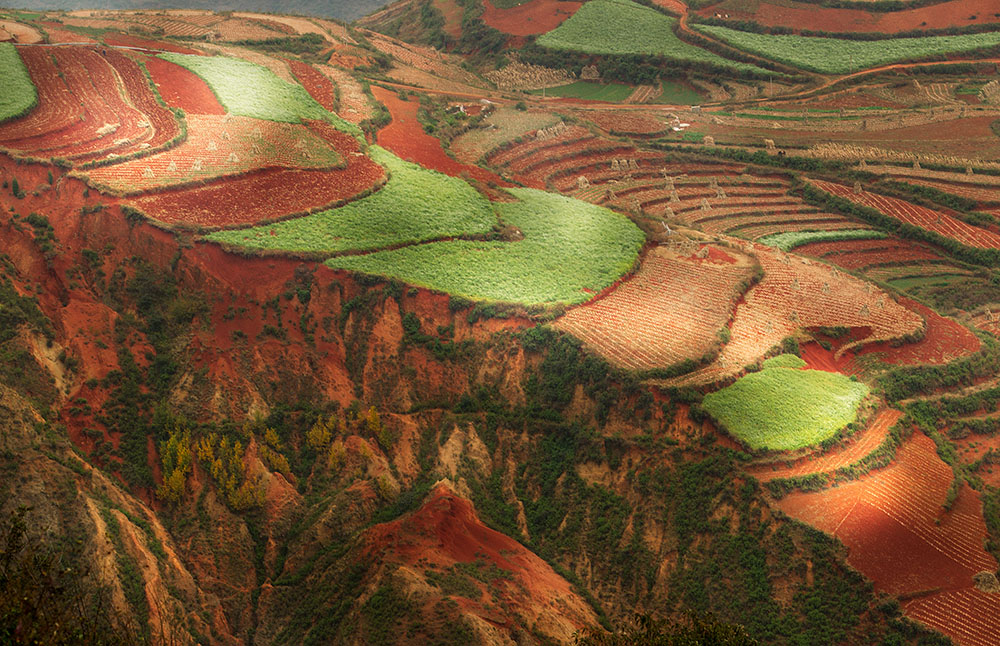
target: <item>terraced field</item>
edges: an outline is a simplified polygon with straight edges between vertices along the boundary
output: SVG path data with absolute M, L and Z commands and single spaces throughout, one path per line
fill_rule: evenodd
M 894 198 L 866 191 L 856 195 L 849 186 L 822 181 L 813 181 L 815 185 L 823 190 L 861 205 L 876 209 L 886 215 L 911 225 L 925 229 L 972 247 L 996 249 L 1000 247 L 1000 234 L 971 225 L 945 213 Z
M 0 124 L 0 146 L 19 154 L 39 158 L 63 158 L 78 164 L 105 158 L 135 154 L 163 144 L 177 135 L 179 130 L 173 115 L 157 104 L 139 69 L 131 61 L 120 56 L 112 57 L 115 66 L 91 48 L 61 47 L 50 50 L 29 47 L 20 52 L 38 94 L 37 107 L 23 116 Z
M 484 236 L 497 225 L 497 220 L 488 202 L 467 183 L 404 161 L 381 148 L 373 147 L 368 150 L 371 159 L 386 166 L 390 178 L 385 187 L 371 195 L 341 207 L 284 222 L 250 229 L 213 233 L 207 239 L 246 249 L 322 254 L 376 249 L 458 236 Z
M 590 0 L 557 28 L 539 37 L 537 41 L 539 45 L 550 49 L 573 51 L 591 54 L 639 54 L 660 55 L 676 60 L 703 63 L 718 67 L 766 74 L 766 71 L 752 65 L 729 60 L 680 40 L 673 31 L 678 20 L 628 0 Z
M 327 261 L 329 267 L 392 277 L 407 283 L 447 292 L 475 300 L 511 302 L 529 304 L 582 303 L 610 285 L 632 268 L 644 240 L 642 232 L 626 219 L 602 208 L 568 198 L 530 189 L 509 189 L 519 202 L 496 204 L 501 220 L 521 230 L 525 239 L 515 242 L 489 242 L 461 241 L 439 242 L 357 256 L 340 256 Z
M 729 342 L 715 362 L 690 374 L 657 382 L 666 386 L 680 386 L 712 384 L 738 374 L 747 366 L 757 361 L 784 339 L 800 329 L 827 326 L 863 327 L 869 332 L 865 338 L 842 348 L 841 353 L 863 343 L 900 338 L 921 331 L 925 323 L 920 316 L 895 302 L 888 294 L 870 284 L 829 267 L 794 255 L 747 243 L 764 270 L 764 279 L 748 293 L 736 310 Z
M 696 255 L 686 257 L 665 247 L 657 247 L 649 252 L 638 271 L 604 296 L 569 311 L 551 325 L 557 329 L 571 333 L 614 365 L 631 370 L 648 370 L 675 366 L 685 361 L 698 362 L 721 347 L 720 332 L 728 323 L 741 289 L 746 286 L 753 272 L 751 259 L 730 249 L 703 248 L 706 252 L 703 258 Z
M 823 37 L 763 34 L 741 31 L 720 26 L 698 25 L 697 30 L 743 50 L 802 69 L 831 74 L 842 74 L 896 62 L 939 56 L 951 53 L 965 53 L 1000 45 L 1000 32 L 946 36 L 899 38 L 880 40 L 853 40 Z
M 848 562 L 874 581 L 877 590 L 912 597 L 902 604 L 907 614 L 938 629 L 963 644 L 986 645 L 998 635 L 996 597 L 976 590 L 972 575 L 982 571 L 995 572 L 998 562 L 982 548 L 987 532 L 978 495 L 964 485 L 950 511 L 941 510 L 954 474 L 938 456 L 933 441 L 918 431 L 900 449 L 893 464 L 858 481 L 817 493 L 794 493 L 777 503 L 786 514 L 839 537 L 849 549 Z

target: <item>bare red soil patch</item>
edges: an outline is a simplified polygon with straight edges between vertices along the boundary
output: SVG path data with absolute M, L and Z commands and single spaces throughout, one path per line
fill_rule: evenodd
M 647 255 L 638 272 L 604 297 L 571 310 L 552 325 L 558 329 L 571 333 L 615 365 L 634 370 L 644 370 L 669 367 L 685 360 L 698 361 L 720 344 L 717 334 L 728 322 L 739 296 L 738 285 L 749 278 L 752 270 L 750 260 L 744 256 L 738 265 L 736 259 L 719 249 L 717 256 L 724 256 L 724 260 L 682 258 L 659 246 Z
M 902 412 L 891 409 L 883 409 L 869 423 L 864 429 L 856 433 L 844 447 L 836 448 L 819 456 L 810 456 L 796 461 L 790 465 L 763 465 L 751 469 L 751 473 L 758 479 L 764 482 L 778 478 L 785 478 L 834 472 L 838 469 L 855 463 L 876 449 L 887 438 L 890 428 L 901 418 Z
M 285 217 L 344 202 L 374 186 L 384 178 L 384 169 L 359 151 L 353 138 L 330 128 L 322 133 L 327 124 L 313 123 L 308 124 L 334 144 L 347 161 L 347 167 L 330 170 L 301 170 L 282 168 L 268 168 L 256 172 L 216 181 L 203 186 L 166 191 L 133 199 L 131 203 L 159 221 L 167 223 L 185 223 L 206 227 L 220 227 L 246 225 Z
M 703 16 L 713 16 L 722 10 L 732 20 L 746 20 L 769 26 L 783 26 L 795 29 L 832 32 L 879 32 L 890 34 L 914 30 L 942 29 L 1000 22 L 995 0 L 953 0 L 943 3 L 901 11 L 871 12 L 860 9 L 823 8 L 812 4 L 783 1 L 779 3 L 764 2 L 738 5 L 728 2 L 703 9 L 697 13 Z M 752 6 L 754 10 L 746 11 L 745 6 Z
M 875 582 L 876 589 L 903 596 L 926 595 L 904 604 L 904 610 L 916 619 L 933 618 L 931 625 L 965 644 L 996 644 L 1000 638 L 1000 626 L 995 611 L 970 615 L 963 612 L 940 612 L 942 604 L 955 601 L 955 596 L 976 599 L 975 603 L 982 604 L 984 595 L 976 594 L 972 578 L 978 571 L 996 571 L 997 561 L 982 548 L 987 533 L 978 494 L 964 486 L 951 510 L 946 512 L 943 507 L 953 476 L 951 469 L 938 457 L 934 443 L 919 431 L 901 446 L 893 464 L 858 481 L 821 492 L 791 494 L 777 504 L 787 514 L 840 538 L 849 549 L 848 562 Z M 988 607 L 1000 606 L 992 601 L 985 601 Z M 978 635 L 977 640 L 969 641 L 967 635 Z
M 310 65 L 296 60 L 288 59 L 286 61 L 295 77 L 318 103 L 328 111 L 334 111 L 336 100 L 336 91 L 331 80 Z
M 145 64 L 161 96 L 170 107 L 183 109 L 186 113 L 209 115 L 221 115 L 226 113 L 215 95 L 204 81 L 194 73 L 175 64 L 154 56 L 146 59 Z
M 921 363 L 940 364 L 948 363 L 956 358 L 970 354 L 979 350 L 981 343 L 975 335 L 963 326 L 952 320 L 941 316 L 929 308 L 910 299 L 900 298 L 901 303 L 924 318 L 926 325 L 925 335 L 920 341 L 894 347 L 886 342 L 868 345 L 858 352 L 858 356 L 875 353 L 879 353 L 882 360 L 897 364 L 917 364 Z
M 302 170 L 274 169 L 214 182 L 205 186 L 166 192 L 134 199 L 131 203 L 158 221 L 171 224 L 181 223 L 204 227 L 221 227 L 247 225 L 309 211 L 346 201 L 373 187 L 385 177 L 384 169 L 361 152 L 358 142 L 351 136 L 336 130 L 327 123 L 309 122 L 309 126 L 342 154 L 347 161 L 346 168 L 330 170 Z
M 401 564 L 420 571 L 444 571 L 455 565 L 476 563 L 501 570 L 506 575 L 483 582 L 487 587 L 497 588 L 506 608 L 534 621 L 545 616 L 546 633 L 568 640 L 574 631 L 597 621 L 592 611 L 565 580 L 540 558 L 512 538 L 486 527 L 478 517 L 471 503 L 457 495 L 446 484 L 439 484 L 416 512 L 391 522 L 377 525 L 366 531 L 363 539 L 369 559 Z M 501 626 L 509 625 L 512 617 L 504 618 L 480 598 L 463 597 L 460 604 L 463 612 L 477 615 Z
M 494 6 L 491 0 L 484 0 L 485 11 L 482 16 L 483 21 L 489 26 L 502 32 L 516 36 L 526 36 L 545 33 L 554 29 L 576 12 L 583 3 L 557 0 L 534 0 L 510 9 L 500 9 Z
M 53 44 L 70 43 L 94 43 L 96 41 L 89 37 L 66 29 L 59 23 L 51 22 L 39 22 L 38 24 L 42 26 L 46 32 L 48 42 Z
M 416 115 L 419 105 L 416 101 L 402 100 L 395 93 L 380 87 L 373 86 L 372 90 L 376 98 L 387 107 L 392 116 L 392 122 L 378 133 L 377 142 L 403 159 L 454 177 L 460 176 L 464 173 L 484 183 L 505 186 L 512 186 L 489 171 L 473 166 L 459 163 L 447 155 L 443 149 L 439 140 L 425 133 Z
M 104 36 L 104 41 L 107 45 L 123 47 L 138 48 L 152 52 L 163 51 L 193 55 L 204 55 L 204 53 L 198 50 L 181 46 L 171 42 L 161 41 L 134 36 L 129 34 L 117 33 L 109 33 Z

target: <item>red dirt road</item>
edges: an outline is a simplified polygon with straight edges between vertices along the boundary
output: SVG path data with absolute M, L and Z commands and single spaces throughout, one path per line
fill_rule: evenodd
M 526 36 L 546 33 L 554 29 L 571 16 L 582 6 L 582 2 L 575 2 L 555 0 L 534 0 L 510 9 L 499 9 L 489 0 L 484 0 L 485 11 L 482 16 L 483 21 L 489 26 L 502 32 L 516 36 Z
M 459 163 L 447 155 L 443 149 L 439 140 L 425 133 L 416 115 L 420 104 L 415 101 L 403 101 L 394 92 L 372 85 L 372 90 L 377 100 L 385 105 L 392 115 L 392 122 L 377 134 L 377 143 L 404 159 L 416 163 L 426 168 L 439 171 L 453 177 L 457 177 L 464 173 L 484 183 L 508 187 L 512 186 L 493 173 L 477 167 Z

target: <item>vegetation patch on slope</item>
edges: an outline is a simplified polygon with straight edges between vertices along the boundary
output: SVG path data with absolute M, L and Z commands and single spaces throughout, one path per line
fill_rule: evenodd
M 464 181 L 402 160 L 381 147 L 371 146 L 368 151 L 372 159 L 386 166 L 391 177 L 382 190 L 341 207 L 283 222 L 242 230 L 222 231 L 210 234 L 207 239 L 255 250 L 271 250 L 305 253 L 333 253 L 379 249 L 397 245 L 465 235 L 485 235 L 498 223 L 489 202 Z
M 519 228 L 525 239 L 515 242 L 487 241 L 462 241 L 440 242 L 359 256 L 341 256 L 326 261 L 329 267 L 392 277 L 408 283 L 446 292 L 469 299 L 533 304 L 578 303 L 587 300 L 631 269 L 644 241 L 644 235 L 631 221 L 602 207 L 533 189 L 509 189 L 521 201 L 495 204 L 504 223 Z
M 0 122 L 23 115 L 37 103 L 37 94 L 26 67 L 18 54 L 14 45 L 9 43 L 0 43 Z
M 356 126 L 325 110 L 302 86 L 285 81 L 266 68 L 248 61 L 219 56 L 210 57 L 172 53 L 160 53 L 160 57 L 185 68 L 201 77 L 206 82 L 229 113 L 244 116 L 273 121 L 299 123 L 303 118 L 326 121 L 345 132 L 359 135 L 360 131 Z
M 660 55 L 673 59 L 711 64 L 729 68 L 765 72 L 756 66 L 731 61 L 708 51 L 681 41 L 673 31 L 677 20 L 648 7 L 643 6 L 629 0 L 591 0 L 556 29 L 539 37 L 536 43 L 551 49 L 606 55 L 627 55 L 631 54 Z
M 811 243 L 871 239 L 883 239 L 887 237 L 886 233 L 873 230 L 859 229 L 855 230 L 803 231 L 784 232 L 773 234 L 757 239 L 757 242 L 777 248 L 783 251 L 789 251 L 797 247 Z
M 833 38 L 792 35 L 776 35 L 747 32 L 716 26 L 698 25 L 696 29 L 738 48 L 778 62 L 821 73 L 847 73 L 896 62 L 941 56 L 951 53 L 968 52 L 1000 45 L 1000 32 L 946 36 L 903 38 L 869 41 L 859 41 Z
M 762 371 L 746 375 L 730 386 L 704 397 L 703 406 L 722 428 L 754 449 L 791 450 L 816 444 L 832 436 L 839 430 L 855 420 L 857 408 L 869 391 L 867 386 L 840 374 L 814 370 L 802 370 L 792 367 L 768 367 Z

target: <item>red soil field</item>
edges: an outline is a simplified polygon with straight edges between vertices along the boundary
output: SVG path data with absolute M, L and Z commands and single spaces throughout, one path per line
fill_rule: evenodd
M 47 35 L 47 42 L 54 44 L 67 43 L 95 43 L 96 41 L 89 37 L 66 29 L 59 23 L 51 22 L 38 22 L 45 30 Z
M 425 133 L 417 118 L 418 102 L 401 100 L 395 93 L 373 85 L 372 90 L 377 100 L 384 104 L 392 114 L 392 122 L 378 133 L 377 142 L 403 159 L 416 163 L 424 167 L 457 177 L 464 173 L 486 184 L 495 184 L 506 187 L 512 186 L 489 171 L 473 166 L 462 164 L 447 156 L 438 139 Z
M 928 248 L 908 240 L 891 237 L 883 239 L 850 240 L 827 242 L 816 242 L 795 247 L 794 252 L 798 254 L 822 258 L 841 266 L 848 267 L 844 262 L 851 263 L 850 257 L 854 254 L 870 254 L 876 251 L 883 255 L 879 256 L 876 262 L 897 262 L 896 252 L 908 254 L 914 253 L 932 254 L 931 260 L 942 260 L 941 255 L 935 254 Z
M 335 110 L 336 93 L 333 85 L 329 78 L 322 74 L 310 65 L 296 60 L 286 59 L 294 76 L 299 82 L 322 107 L 331 112 Z
M 168 142 L 178 135 L 180 131 L 175 115 L 159 103 L 153 93 L 147 77 L 133 60 L 117 51 L 109 50 L 105 55 L 105 59 L 111 64 L 121 78 L 130 102 L 145 115 L 154 131 L 153 137 L 146 142 L 150 148 L 156 148 Z
M 346 168 L 334 170 L 298 170 L 276 169 L 219 181 L 201 187 L 172 191 L 133 199 L 130 203 L 158 221 L 169 224 L 185 224 L 203 227 L 221 227 L 244 226 L 321 208 L 345 201 L 371 188 L 385 177 L 384 169 L 360 152 L 360 147 L 354 138 L 320 122 L 308 122 L 309 127 L 322 136 L 348 160 Z
M 525 36 L 545 33 L 554 29 L 578 10 L 583 3 L 579 2 L 552 0 L 534 0 L 510 9 L 497 9 L 490 0 L 484 0 L 485 10 L 481 19 L 489 26 L 502 32 L 516 36 Z
M 569 639 L 574 631 L 597 621 L 593 612 L 565 580 L 544 561 L 515 540 L 484 525 L 469 501 L 456 495 L 447 484 L 439 484 L 431 493 L 423 506 L 411 514 L 388 523 L 376 525 L 365 532 L 363 538 L 368 557 L 373 560 L 401 564 L 417 570 L 444 570 L 458 563 L 472 563 L 480 560 L 509 574 L 508 578 L 497 578 L 484 583 L 491 587 L 497 587 L 502 598 L 523 616 L 545 619 L 537 625 L 546 625 L 547 632 L 559 634 L 561 638 Z M 463 610 L 486 617 L 495 622 L 498 609 L 489 609 L 477 599 L 464 599 Z
M 827 254 L 824 258 L 846 269 L 860 269 L 874 265 L 893 263 L 909 263 L 909 262 L 940 259 L 939 255 L 932 251 L 918 248 L 908 245 L 889 245 L 882 249 L 860 250 L 852 250 L 834 254 Z
M 901 200 L 866 191 L 855 195 L 850 187 L 825 181 L 813 180 L 818 188 L 861 205 L 876 209 L 888 216 L 952 239 L 969 246 L 981 248 L 1000 248 L 1000 234 L 970 225 L 947 214 Z
M 956 358 L 970 354 L 979 350 L 981 343 L 975 335 L 963 326 L 952 320 L 942 317 L 928 307 L 910 299 L 900 298 L 901 303 L 924 318 L 926 325 L 925 337 L 917 342 L 894 347 L 886 343 L 868 345 L 858 352 L 858 356 L 873 353 L 880 353 L 884 361 L 896 364 L 918 364 L 922 363 L 943 364 Z
M 678 378 L 668 380 L 663 384 L 674 386 L 698 385 L 717 382 L 738 375 L 744 367 L 756 361 L 781 340 L 802 328 L 829 326 L 868 327 L 871 331 L 870 341 L 900 338 L 921 329 L 922 321 L 918 315 L 897 303 L 881 290 L 868 283 L 823 264 L 752 243 L 744 243 L 744 248 L 756 255 L 764 271 L 764 279 L 749 291 L 741 304 L 737 308 L 731 328 L 730 340 L 716 361 L 706 367 Z M 847 352 L 858 341 L 839 348 L 838 355 Z
M 728 14 L 730 20 L 746 20 L 769 26 L 784 26 L 799 30 L 838 32 L 879 32 L 890 34 L 914 30 L 941 29 L 999 22 L 996 0 L 954 0 L 944 3 L 901 11 L 871 12 L 860 9 L 823 8 L 813 4 L 790 2 L 771 3 L 767 2 L 753 3 L 754 11 L 747 11 L 729 2 L 723 3 L 724 10 L 718 5 L 706 8 L 698 12 L 701 16 L 713 16 L 720 11 Z
M 904 604 L 904 611 L 915 618 L 933 618 L 931 625 L 965 644 L 994 644 L 1000 642 L 1000 622 L 994 608 L 1000 604 L 983 600 L 985 596 L 975 592 L 972 578 L 978 571 L 996 571 L 997 561 L 983 549 L 983 541 L 987 534 L 978 494 L 964 485 L 951 511 L 942 508 L 953 477 L 951 469 L 938 456 L 933 441 L 918 431 L 899 450 L 893 464 L 858 481 L 820 492 L 791 494 L 778 503 L 779 508 L 789 515 L 840 538 L 849 549 L 848 563 L 873 580 L 877 590 L 903 596 L 914 595 L 915 599 Z M 956 602 L 956 595 L 986 612 L 941 612 Z
M 138 69 L 121 68 L 127 78 L 122 78 L 93 47 L 66 47 L 47 49 L 24 50 L 22 54 L 39 94 L 39 105 L 27 116 L 0 126 L 0 144 L 10 149 L 38 157 L 61 157 L 82 162 L 111 153 L 126 154 L 144 146 L 148 147 L 157 134 L 150 121 L 157 121 L 161 127 L 170 129 L 169 136 L 176 134 L 176 127 L 157 105 L 154 114 L 148 117 L 136 108 L 136 104 L 155 105 L 148 87 L 144 80 L 137 79 Z M 130 92 L 132 101 L 126 101 L 121 95 L 122 84 Z
M 179 108 L 190 114 L 217 115 L 225 114 L 225 111 L 207 84 L 197 75 L 182 67 L 154 56 L 150 56 L 144 61 L 148 70 L 163 99 L 170 107 Z
M 75 105 L 63 79 L 59 77 L 58 70 L 52 63 L 49 52 L 45 48 L 31 47 L 18 50 L 38 93 L 38 104 L 32 111 L 22 118 L 0 124 L 0 145 L 15 147 L 12 142 L 35 136 L 39 133 L 47 133 L 72 127 L 78 119 L 79 104 Z
M 687 359 L 698 360 L 718 344 L 717 334 L 727 324 L 739 295 L 737 287 L 752 274 L 750 258 L 742 256 L 740 262 L 724 251 L 707 247 L 716 253 L 703 259 L 682 258 L 662 247 L 657 247 L 646 256 L 638 272 L 604 297 L 572 309 L 552 324 L 554 328 L 571 333 L 614 365 L 633 370 L 644 370 L 669 367 Z
M 749 470 L 757 479 L 765 482 L 775 479 L 835 472 L 837 469 L 848 466 L 858 461 L 876 449 L 887 437 L 890 429 L 902 415 L 900 411 L 883 408 L 865 428 L 857 433 L 846 446 L 836 448 L 826 453 L 797 460 L 791 466 L 783 465 L 760 465 Z
M 662 134 L 667 128 L 666 123 L 650 115 L 638 113 L 629 113 L 598 111 L 591 112 L 580 112 L 580 116 L 609 132 L 614 132 L 650 136 Z
M 304 125 L 267 121 L 241 116 L 191 115 L 187 118 L 188 134 L 186 141 L 160 153 L 86 171 L 87 182 L 96 188 L 123 196 L 168 189 L 269 168 L 302 169 L 329 169 L 343 166 L 346 160 L 329 146 L 328 142 Z
M 174 43 L 143 38 L 127 34 L 109 32 L 104 37 L 104 42 L 110 46 L 115 46 L 135 48 L 139 48 L 153 52 L 158 51 L 164 51 L 182 54 L 197 55 L 205 55 L 202 51 L 181 46 Z

